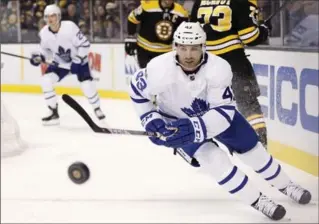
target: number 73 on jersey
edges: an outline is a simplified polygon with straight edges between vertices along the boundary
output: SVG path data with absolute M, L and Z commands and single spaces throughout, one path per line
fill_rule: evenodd
M 211 24 L 212 29 L 219 32 L 229 31 L 232 27 L 232 10 L 229 6 L 225 5 L 218 5 L 216 6 L 212 6 L 200 7 L 198 10 L 197 14 L 197 18 L 201 20 L 202 23 L 207 24 Z

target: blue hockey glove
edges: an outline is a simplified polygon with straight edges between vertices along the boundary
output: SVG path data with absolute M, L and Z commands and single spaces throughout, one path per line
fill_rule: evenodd
M 166 124 L 162 117 L 158 112 L 152 111 L 142 116 L 141 119 L 142 126 L 144 127 L 147 132 L 157 132 L 164 136 L 168 136 L 174 132 L 169 130 L 165 127 Z M 166 141 L 164 141 L 157 137 L 149 137 L 149 138 L 154 144 L 159 145 L 167 146 Z
M 31 54 L 30 63 L 35 66 L 39 66 L 42 62 L 45 62 L 45 58 L 42 54 L 38 52 L 35 52 Z
M 181 148 L 192 143 L 199 143 L 203 142 L 206 138 L 207 136 L 207 132 L 206 127 L 201 117 L 193 117 L 191 118 L 187 118 L 179 119 L 170 123 L 165 127 L 168 129 L 173 129 L 178 130 L 172 135 L 166 138 L 166 144 L 171 147 L 177 148 Z

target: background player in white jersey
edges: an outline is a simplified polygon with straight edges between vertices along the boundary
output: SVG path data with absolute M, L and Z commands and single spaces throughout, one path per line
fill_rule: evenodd
M 89 40 L 82 34 L 77 25 L 70 21 L 61 21 L 61 9 L 55 4 L 46 6 L 44 13 L 44 18 L 47 23 L 47 25 L 42 28 L 39 34 L 41 40 L 40 47 L 40 52 L 33 53 L 30 60 L 31 64 L 37 66 L 50 58 L 54 59 L 52 65 L 49 65 L 45 73 L 42 77 L 42 81 L 41 83 L 44 96 L 50 112 L 49 116 L 43 118 L 42 120 L 45 125 L 59 124 L 59 120 L 58 107 L 56 94 L 54 88 L 54 84 L 60 81 L 71 72 L 72 74 L 76 74 L 82 90 L 84 94 L 88 99 L 89 103 L 91 104 L 98 119 L 103 120 L 105 116 L 100 108 L 100 100 L 90 72 L 88 61 L 88 56 L 90 44 Z
M 258 140 L 257 134 L 243 116 L 238 112 L 233 104 L 233 94 L 231 88 L 232 73 L 230 65 L 224 59 L 206 52 L 205 47 L 206 35 L 199 23 L 184 22 L 178 28 L 174 34 L 175 51 L 166 53 L 151 60 L 145 69 L 140 70 L 132 77 L 130 95 L 139 116 L 146 131 L 160 133 L 163 138 L 149 137 L 152 142 L 159 145 L 178 149 L 179 154 L 186 158 L 191 158 L 198 163 L 190 163 L 206 171 L 223 187 L 232 194 L 236 195 L 245 202 L 263 213 L 270 218 L 276 220 L 282 219 L 285 215 L 286 211 L 284 207 L 276 203 L 253 186 L 246 175 L 231 162 L 226 152 L 221 149 L 213 139 L 217 140 L 227 146 L 231 154 L 235 153 L 243 162 L 251 167 L 273 186 L 295 201 L 301 204 L 308 204 L 311 199 L 311 193 L 291 181 L 276 160 L 269 154 Z M 156 96 L 157 108 L 152 104 L 151 99 Z

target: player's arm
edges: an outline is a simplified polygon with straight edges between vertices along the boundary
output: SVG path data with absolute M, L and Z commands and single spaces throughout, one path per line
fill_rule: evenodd
M 137 25 L 140 24 L 141 21 L 144 14 L 143 11 L 142 5 L 139 5 L 138 7 L 131 11 L 128 17 L 128 22 L 127 26 L 128 30 L 128 35 L 130 36 L 134 36 L 136 34 L 137 30 Z
M 78 51 L 76 57 L 80 60 L 76 60 L 77 63 L 83 64 L 87 62 L 88 62 L 88 56 L 90 47 L 90 43 L 88 39 L 86 37 L 80 30 L 78 26 L 76 24 L 72 23 L 72 32 L 71 34 L 73 38 L 72 39 L 72 43 L 75 48 L 77 48 Z
M 238 31 L 238 35 L 244 44 L 250 46 L 255 46 L 261 44 L 266 41 L 267 41 L 271 27 L 271 23 L 265 24 L 259 24 L 258 18 L 259 16 L 259 11 L 257 5 L 256 0 L 244 0 L 240 1 L 234 2 L 234 7 L 236 18 L 236 27 Z
M 127 27 L 128 29 L 128 37 L 124 39 L 125 45 L 125 50 L 126 54 L 131 55 L 135 55 L 136 52 L 135 51 L 137 47 L 137 41 L 135 35 L 137 32 L 137 26 L 142 20 L 143 15 L 144 15 L 143 11 L 142 4 L 138 6 L 138 7 L 131 11 L 128 17 Z
M 197 20 L 197 14 L 201 1 L 202 0 L 195 0 L 194 4 L 193 5 L 190 17 L 190 21 L 192 22 L 196 22 Z
M 40 41 L 39 50 L 31 53 L 30 63 L 35 66 L 37 66 L 41 64 L 42 63 L 46 62 L 46 60 L 48 60 L 51 55 L 51 51 L 47 48 L 44 40 L 41 36 L 41 34 L 39 34 Z
M 140 118 L 143 128 L 148 132 L 152 132 L 157 133 L 164 135 L 168 131 L 165 126 L 166 124 L 162 116 L 157 112 L 155 107 L 151 100 L 152 97 L 150 84 L 147 75 L 147 69 L 141 69 L 134 74 L 131 80 L 129 93 L 135 109 L 137 113 Z M 165 146 L 166 142 L 156 137 L 150 137 L 150 139 L 153 143 L 158 145 Z
M 150 87 L 148 84 L 148 80 L 146 76 L 146 69 L 140 69 L 133 75 L 130 84 L 129 94 L 134 106 L 137 113 L 140 118 L 142 118 L 144 114 L 148 113 L 155 110 L 155 106 L 153 104 L 151 100 Z

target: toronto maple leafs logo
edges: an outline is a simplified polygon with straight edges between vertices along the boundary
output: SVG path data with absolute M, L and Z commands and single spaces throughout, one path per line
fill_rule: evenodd
M 71 50 L 69 49 L 65 50 L 63 47 L 59 46 L 58 48 L 58 52 L 55 54 L 58 56 L 64 61 L 67 63 L 70 63 L 72 61 L 71 54 Z
M 191 106 L 191 108 L 181 108 L 181 109 L 184 113 L 190 117 L 195 117 L 204 115 L 209 109 L 210 108 L 210 104 L 204 100 L 197 98 L 195 98 L 192 103 Z

